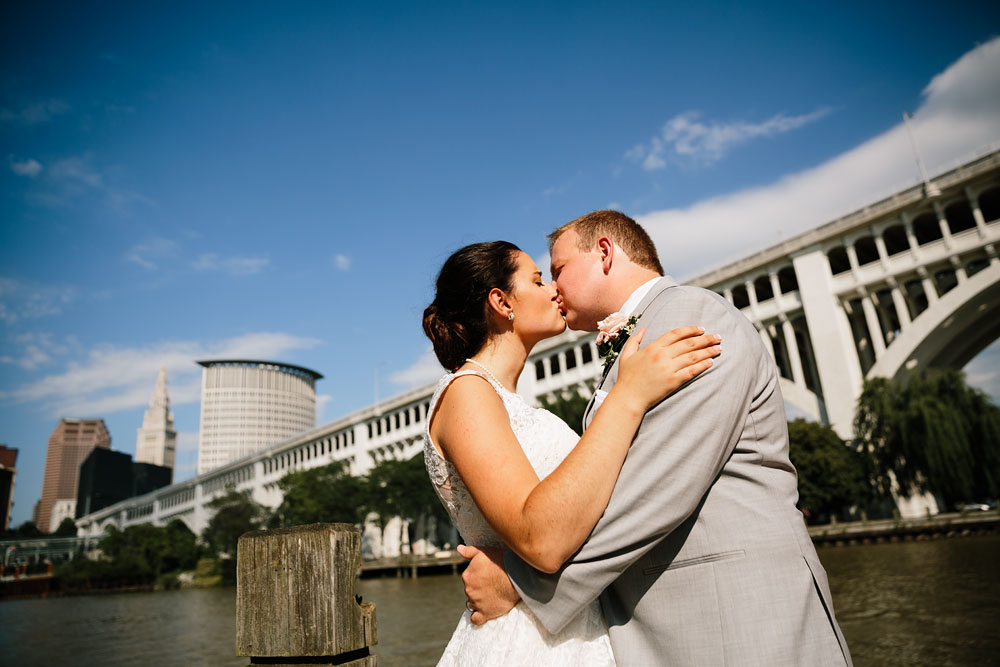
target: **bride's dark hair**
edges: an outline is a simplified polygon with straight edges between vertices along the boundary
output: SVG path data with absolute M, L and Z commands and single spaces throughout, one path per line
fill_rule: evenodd
M 437 278 L 435 299 L 425 310 L 423 316 L 423 330 L 431 341 L 438 360 L 448 371 L 454 371 L 485 345 L 489 329 L 487 314 L 487 296 L 494 287 L 509 293 L 512 289 L 520 248 L 504 240 L 469 245 L 453 253 L 445 262 Z

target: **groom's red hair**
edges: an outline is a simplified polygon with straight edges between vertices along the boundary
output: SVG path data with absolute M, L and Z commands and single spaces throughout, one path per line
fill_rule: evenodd
M 571 229 L 577 232 L 579 249 L 584 252 L 592 250 L 600 236 L 606 236 L 623 249 L 634 263 L 663 275 L 664 271 L 661 264 L 654 244 L 646 231 L 635 221 L 621 212 L 610 210 L 598 210 L 573 220 L 561 226 L 548 236 L 550 253 L 553 246 L 560 236 Z

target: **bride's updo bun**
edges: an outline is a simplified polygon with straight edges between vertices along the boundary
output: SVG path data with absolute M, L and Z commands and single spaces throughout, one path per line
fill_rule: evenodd
M 438 360 L 448 371 L 454 371 L 485 345 L 489 329 L 487 315 L 487 296 L 494 287 L 510 293 L 513 286 L 513 278 L 517 268 L 519 248 L 513 244 L 505 241 L 494 241 L 469 245 L 457 251 L 446 260 L 437 278 L 435 299 L 425 310 L 423 316 L 423 330 L 430 340 Z

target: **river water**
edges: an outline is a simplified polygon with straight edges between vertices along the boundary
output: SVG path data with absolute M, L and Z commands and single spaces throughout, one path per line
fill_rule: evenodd
M 858 667 L 928 666 L 947 667 L 1000 666 L 1000 535 L 957 539 L 824 548 L 818 552 L 829 574 L 837 615 Z M 0 601 L 0 665 L 75 665 L 128 666 L 247 665 L 249 659 L 233 657 L 235 640 L 235 591 L 231 588 Z M 435 664 L 463 609 L 464 597 L 459 576 L 446 575 L 409 579 L 371 579 L 358 581 L 358 594 L 376 603 L 379 644 L 373 649 L 382 667 Z

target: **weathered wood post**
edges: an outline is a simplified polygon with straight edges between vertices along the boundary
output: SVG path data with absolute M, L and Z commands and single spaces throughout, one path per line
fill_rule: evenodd
M 377 642 L 374 602 L 361 602 L 354 592 L 361 559 L 361 532 L 351 524 L 334 523 L 310 525 L 270 531 L 253 531 L 239 537 L 237 564 L 237 632 L 236 655 L 251 658 L 251 665 L 333 664 L 354 667 L 377 667 L 377 657 L 370 654 L 370 647 Z

